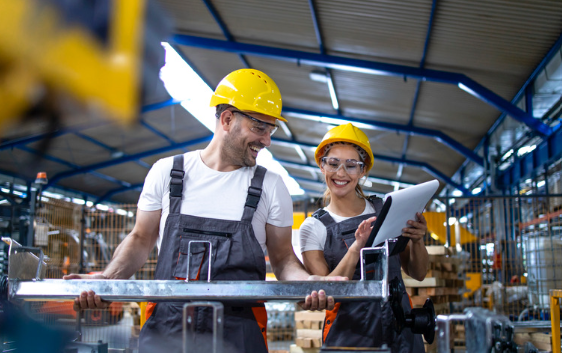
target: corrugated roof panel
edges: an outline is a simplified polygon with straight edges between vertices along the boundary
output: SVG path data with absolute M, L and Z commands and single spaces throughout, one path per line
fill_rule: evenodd
M 252 43 L 268 43 L 268 45 L 297 45 L 301 47 L 318 48 L 313 25 L 307 1 L 295 0 L 272 1 L 254 0 L 237 1 L 221 0 L 214 0 L 213 3 L 225 23 L 236 40 L 241 42 Z
M 421 0 L 393 1 L 375 1 L 350 0 L 340 1 L 333 0 L 329 1 L 317 1 L 318 11 L 322 28 L 325 38 L 326 46 L 330 53 L 339 52 L 363 54 L 380 60 L 393 62 L 397 60 L 405 61 L 415 64 L 421 59 L 431 7 L 431 1 Z
M 62 186 L 68 188 L 81 191 L 89 194 L 101 197 L 108 191 L 118 189 L 123 187 L 116 183 L 103 179 L 91 174 L 80 174 L 67 178 L 61 179 L 57 184 Z
M 420 94 L 413 122 L 415 126 L 440 130 L 448 134 L 455 133 L 463 134 L 466 138 L 472 139 L 474 137 L 481 138 L 495 121 L 499 115 L 500 111 L 460 89 L 456 86 L 452 85 L 429 82 L 423 82 L 421 87 Z M 471 144 L 465 145 L 470 148 L 474 148 L 478 142 Z
M 446 175 L 452 175 L 458 168 L 466 158 L 450 148 L 435 140 L 422 137 L 412 136 L 409 140 L 408 148 L 406 154 L 406 159 L 423 162 L 425 162 L 444 173 Z
M 456 67 L 461 71 L 472 69 L 489 73 L 502 72 L 514 75 L 522 80 L 527 77 L 560 35 L 560 24 L 562 20 L 562 2 L 545 0 L 508 2 L 501 0 L 479 1 L 440 1 L 434 28 L 429 48 L 428 64 Z
M 102 162 L 111 158 L 111 154 L 109 150 L 74 134 L 69 134 L 64 136 L 58 137 L 51 140 L 47 153 L 47 155 L 52 156 L 72 164 L 74 165 L 83 166 Z M 41 142 L 37 142 L 28 145 L 28 147 L 35 149 L 41 149 Z
M 199 0 L 157 0 L 167 12 L 168 16 L 170 16 L 173 22 L 174 30 L 181 33 L 196 33 L 203 34 L 217 38 L 223 38 L 220 28 L 214 20 L 212 16 L 203 2 Z
M 118 150 L 122 151 L 127 154 L 133 154 L 148 150 L 166 146 L 168 142 L 140 125 L 135 125 L 130 128 L 124 129 L 111 125 L 88 130 L 88 134 L 94 137 L 101 142 L 107 145 L 115 147 Z
M 185 110 L 180 104 L 176 104 L 165 108 L 143 114 L 143 120 L 158 131 L 167 136 L 174 142 L 179 143 L 201 137 L 209 135 L 212 133 L 200 122 L 196 119 L 186 110 Z M 160 139 L 155 134 L 154 138 Z M 211 120 L 214 117 L 210 116 Z
M 353 72 L 339 71 L 334 70 L 333 73 L 336 90 L 344 115 L 348 115 L 351 117 L 358 117 L 401 124 L 406 124 L 408 121 L 416 86 L 414 80 L 410 80 L 404 81 L 401 77 L 368 75 Z
M 36 176 L 39 171 L 43 171 L 47 172 L 47 176 L 51 177 L 61 172 L 68 170 L 68 167 L 58 163 L 45 159 L 39 159 L 37 155 L 16 148 L 12 150 L 6 150 L 0 151 L 0 170 L 8 172 L 34 181 Z
M 111 176 L 117 179 L 133 184 L 143 183 L 149 169 L 134 162 L 129 162 L 97 170 L 99 172 L 106 175 Z

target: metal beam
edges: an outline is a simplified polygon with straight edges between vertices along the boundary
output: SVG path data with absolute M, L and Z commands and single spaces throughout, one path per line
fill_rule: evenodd
M 425 171 L 431 175 L 456 188 L 464 194 L 469 194 L 469 191 L 461 185 L 455 182 L 444 174 L 432 166 L 427 163 L 423 162 L 397 158 L 375 154 L 373 155 L 375 160 L 380 160 L 391 163 L 403 163 L 407 165 L 419 168 Z M 291 141 L 287 141 L 275 138 L 272 138 L 272 142 L 273 141 L 280 144 L 292 145 L 296 144 L 302 146 L 300 147 L 315 148 L 316 145 L 308 143 Z
M 320 54 L 326 54 L 323 37 L 321 32 L 320 25 L 314 0 L 308 0 L 310 10 L 314 29 L 319 47 Z M 341 112 L 341 108 L 339 104 L 339 100 L 337 95 L 336 86 L 334 82 L 333 74 L 331 70 L 327 68 L 326 71 L 327 78 L 327 82 L 330 93 L 330 97 L 332 101 L 332 104 L 339 115 Z M 337 105 L 337 108 L 333 105 Z M 333 98 L 332 95 L 332 90 L 333 92 Z
M 76 175 L 91 172 L 95 170 L 104 168 L 124 163 L 154 155 L 163 153 L 201 143 L 209 142 L 212 138 L 213 135 L 203 137 L 175 144 L 126 156 L 109 161 L 94 164 L 58 174 L 51 178 L 45 189 L 52 186 L 62 179 Z
M 521 179 L 527 178 L 538 174 L 543 173 L 545 165 L 549 165 L 559 160 L 562 156 L 562 129 L 560 129 L 547 139 L 543 141 L 532 151 L 520 158 L 516 157 L 512 165 L 503 171 L 497 171 L 497 176 L 496 181 L 499 188 L 505 188 L 515 186 L 519 183 Z
M 511 101 L 512 104 L 517 104 L 522 97 L 527 94 L 527 90 L 531 85 L 534 81 L 538 75 L 546 66 L 554 56 L 559 52 L 562 47 L 562 34 L 558 39 L 528 78 L 514 97 Z M 497 119 L 492 126 L 481 140 L 474 150 L 475 151 L 479 151 L 483 147 L 485 142 L 496 130 L 501 124 L 505 120 L 506 114 L 504 111 Z M 468 163 L 466 160 L 455 174 L 455 175 L 462 169 L 466 167 Z M 528 114 L 533 114 L 528 110 L 527 108 Z
M 91 137 L 80 132 L 75 132 L 75 135 L 79 136 L 79 137 L 99 146 L 109 151 L 113 154 L 116 154 L 125 155 L 123 152 L 100 141 Z M 146 168 L 150 168 L 150 165 L 140 160 L 137 160 L 136 163 L 141 166 Z
M 103 202 L 108 199 L 109 199 L 115 195 L 121 193 L 137 189 L 142 189 L 144 183 L 140 183 L 138 184 L 134 184 L 127 187 L 120 188 L 109 191 L 105 194 L 97 199 L 94 203 L 94 205 Z
M 40 154 L 38 151 L 25 146 L 17 147 L 29 153 L 39 156 L 44 159 L 57 163 L 64 165 L 70 168 L 75 168 L 73 169 L 81 168 L 80 166 L 61 159 L 56 157 L 45 154 Z M 104 180 L 119 184 L 123 187 L 128 187 L 132 184 L 118 179 L 98 172 L 91 171 L 90 173 L 95 176 Z
M 506 113 L 525 124 L 534 131 L 544 136 L 548 136 L 553 132 L 550 127 L 534 118 L 528 113 L 463 74 L 379 62 L 322 54 L 251 44 L 240 43 L 186 35 L 176 34 L 171 38 L 176 44 L 226 52 L 252 55 L 294 62 L 300 64 L 378 75 L 406 77 L 456 85 L 470 94 Z
M 235 41 L 233 36 L 224 22 L 216 9 L 210 0 L 202 0 L 205 5 L 217 24 L 220 28 L 223 34 L 228 41 Z M 245 56 L 239 53 L 239 57 L 246 68 L 250 68 L 251 67 Z
M 40 141 L 47 138 L 53 138 L 67 134 L 107 125 L 111 123 L 108 121 L 98 121 L 100 122 L 92 123 L 82 124 L 75 126 L 65 128 L 61 128 L 54 132 L 38 134 L 21 138 L 18 138 L 5 141 L 0 144 L 0 150 L 12 149 L 22 145 L 24 145 L 35 142 Z
M 182 100 L 176 100 L 172 98 L 169 99 L 165 101 L 146 105 L 141 108 L 141 113 L 145 113 L 156 110 L 173 105 L 180 104 Z
M 385 161 L 391 163 L 403 163 L 407 165 L 419 168 L 425 171 L 431 175 L 435 177 L 456 188 L 466 195 L 471 193 L 462 185 L 457 183 L 447 176 L 432 166 L 427 163 L 409 160 L 405 160 L 398 158 L 391 157 L 379 155 L 374 155 L 374 158 Z
M 427 32 L 421 59 L 419 67 L 424 69 L 430 39 L 435 12 L 436 8 L 437 0 L 433 0 L 429 19 Z M 409 119 L 408 126 L 412 126 L 416 110 L 420 92 L 422 80 L 418 80 L 416 87 Z M 406 158 L 406 153 L 408 148 L 409 142 L 409 135 L 407 135 L 404 140 L 402 152 L 402 159 Z M 403 164 L 400 164 L 397 174 L 397 179 L 400 180 L 402 174 L 403 168 Z
M 112 124 L 112 122 L 105 120 L 101 120 L 94 123 L 87 123 L 65 128 L 61 128 L 54 132 L 39 134 L 22 138 L 11 139 L 0 143 L 0 150 L 11 149 L 23 145 L 39 141 L 48 138 L 53 138 L 72 133 L 75 133 L 89 129 L 100 127 Z M 146 105 L 142 107 L 141 112 L 144 113 L 159 109 L 170 105 L 182 103 L 180 101 L 172 99 L 166 101 L 153 104 Z
M 316 117 L 326 117 L 334 119 L 345 120 L 351 122 L 360 123 L 369 126 L 373 129 L 399 132 L 432 138 L 441 143 L 446 145 L 466 158 L 482 166 L 484 165 L 483 159 L 475 153 L 447 135 L 440 131 L 418 127 L 411 125 L 405 125 L 355 118 L 342 115 L 332 114 L 327 114 L 295 108 L 288 107 L 284 107 L 283 110 L 286 113 Z
M 388 293 L 386 287 L 388 285 L 386 280 L 378 281 L 373 280 L 365 281 L 218 281 L 214 282 L 196 281 L 187 282 L 175 280 L 76 280 L 47 279 L 38 281 L 25 281 L 9 280 L 9 300 L 74 300 L 84 290 L 92 290 L 104 300 L 124 302 L 143 302 L 148 301 L 159 302 L 172 301 L 207 300 L 216 301 L 231 300 L 255 302 L 262 301 L 301 301 L 313 291 L 323 289 L 337 301 L 351 301 L 386 300 Z
M 165 134 L 160 131 L 152 126 L 142 119 L 140 119 L 139 122 L 141 126 L 142 126 L 157 136 L 167 141 L 170 145 L 175 144 L 175 141 L 173 140 Z

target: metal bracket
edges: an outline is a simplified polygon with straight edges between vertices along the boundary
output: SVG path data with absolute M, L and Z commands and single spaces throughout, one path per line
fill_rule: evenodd
M 33 247 L 24 247 L 13 239 L 6 237 L 2 237 L 2 240 L 9 245 L 8 257 L 9 261 L 8 268 L 8 278 L 11 280 L 26 280 L 39 281 L 44 279 L 47 265 L 44 259 L 45 257 L 41 248 Z
M 211 266 L 212 248 L 212 244 L 210 241 L 206 241 L 192 240 L 193 241 L 189 241 L 188 245 L 187 264 L 186 277 L 185 282 L 189 282 L 190 281 L 189 276 L 190 265 L 191 259 L 191 247 L 192 243 L 206 243 L 209 245 L 208 252 L 208 267 L 207 282 L 211 282 Z
M 376 258 L 374 262 L 376 267 L 375 266 L 375 271 L 374 280 L 382 281 L 383 284 L 382 289 L 382 293 L 383 301 L 387 302 L 386 301 L 388 296 L 389 291 L 388 284 L 388 264 L 389 244 L 387 239 L 384 246 L 380 247 L 362 248 L 360 251 L 360 261 L 361 281 L 367 280 L 367 275 L 366 264 L 371 261 L 367 261 L 368 256 L 375 256 Z
M 451 350 L 451 342 L 450 321 L 463 321 L 465 328 L 466 351 L 469 353 L 484 352 L 502 353 L 509 352 L 517 352 L 517 346 L 513 340 L 514 327 L 510 320 L 505 316 L 496 314 L 483 308 L 465 308 L 464 314 L 438 315 L 437 318 L 438 342 L 437 347 L 437 353 L 449 353 Z
M 196 338 L 195 327 L 196 318 L 195 317 L 195 308 L 200 307 L 211 307 L 213 310 L 213 317 L 212 348 L 210 353 L 223 353 L 223 331 L 224 307 L 222 303 L 218 302 L 193 302 L 191 303 L 185 303 L 183 310 L 183 353 L 187 353 L 194 347 L 202 348 Z M 204 347 L 205 349 L 210 348 L 205 343 Z

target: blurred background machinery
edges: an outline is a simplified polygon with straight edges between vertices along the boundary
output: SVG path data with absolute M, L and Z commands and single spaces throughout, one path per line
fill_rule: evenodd
M 150 1 L 105 0 L 87 1 L 49 0 L 45 1 L 29 0 L 16 1 L 2 0 L 0 4 L 0 94 L 0 131 L 17 128 L 17 123 L 25 123 L 33 119 L 41 119 L 46 133 L 53 133 L 62 126 L 65 119 L 107 118 L 130 124 L 136 120 L 143 102 L 143 94 L 158 82 L 159 69 L 164 63 L 164 51 L 160 43 L 168 37 L 170 24 L 159 8 Z

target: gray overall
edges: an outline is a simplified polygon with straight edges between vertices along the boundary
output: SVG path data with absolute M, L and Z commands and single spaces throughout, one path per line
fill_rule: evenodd
M 181 214 L 180 209 L 183 190 L 183 155 L 174 156 L 174 164 L 171 172 L 170 191 L 170 212 L 167 218 L 154 278 L 162 281 L 186 278 L 188 245 L 191 240 L 211 241 L 212 247 L 211 263 L 212 267 L 211 279 L 218 281 L 232 280 L 249 281 L 265 280 L 266 268 L 264 253 L 254 234 L 251 222 L 261 196 L 262 186 L 266 169 L 258 165 L 251 181 L 241 221 L 213 219 Z M 225 352 L 260 352 L 267 353 L 266 334 L 267 315 L 263 304 L 224 302 L 224 342 Z M 163 352 L 170 353 L 182 351 L 182 313 L 184 302 L 163 302 L 156 305 L 140 334 L 139 348 L 141 353 Z M 189 349 L 190 352 L 210 352 L 210 336 L 212 332 L 212 308 L 196 308 L 194 324 L 199 342 Z M 189 278 L 207 280 L 208 254 L 207 243 L 192 243 Z M 216 212 L 220 212 L 219 204 Z
M 388 301 L 381 306 L 381 302 L 341 302 L 331 311 L 327 311 L 323 332 L 323 342 L 326 347 L 380 347 L 384 344 L 388 345 L 393 353 L 425 352 L 421 335 L 415 335 L 406 327 L 401 334 L 397 334 L 392 325 L 393 313 Z M 324 256 L 329 268 L 330 272 L 334 270 L 347 252 L 349 247 L 355 240 L 355 231 L 362 221 L 379 213 L 382 207 L 382 199 L 373 197 L 367 200 L 372 203 L 375 213 L 351 218 L 338 223 L 323 209 L 318 210 L 312 215 L 322 222 L 326 228 L 327 234 L 324 250 Z M 389 280 L 398 277 L 402 282 L 400 258 L 398 254 L 389 258 Z M 402 304 L 405 313 L 409 313 L 411 308 L 407 294 L 404 292 Z M 358 264 L 352 280 L 360 280 L 360 266 Z M 391 251 L 394 244 L 391 243 Z

